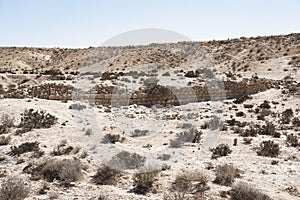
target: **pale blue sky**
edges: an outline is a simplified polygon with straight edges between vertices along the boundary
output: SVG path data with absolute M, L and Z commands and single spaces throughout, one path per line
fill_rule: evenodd
M 198 40 L 224 39 L 245 36 L 270 35 L 300 32 L 300 0 L 183 0 L 0 0 L 0 46 L 27 46 L 50 47 L 81 47 L 98 46 L 111 37 L 126 31 L 143 28 L 158 28 L 172 30 L 187 36 L 193 40 Z

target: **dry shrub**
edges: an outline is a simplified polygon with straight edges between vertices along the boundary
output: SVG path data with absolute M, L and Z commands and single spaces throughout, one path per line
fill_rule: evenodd
M 60 160 L 52 159 L 54 160 L 45 161 L 36 167 L 31 167 L 33 166 L 26 167 L 23 171 L 31 174 L 33 180 L 38 180 L 42 178 L 47 180 L 47 181 L 51 182 L 55 180 L 59 180 L 62 184 L 67 185 L 71 183 L 72 182 L 78 181 L 82 174 L 82 166 L 79 160 L 75 159 L 66 159 Z
M 207 175 L 202 172 L 186 172 L 188 173 L 181 174 L 177 176 L 176 177 L 175 181 L 172 184 L 172 190 L 177 192 L 195 194 L 201 194 L 205 192 L 205 191 L 209 189 L 209 186 L 207 185 L 209 178 Z
M 259 147 L 257 151 L 257 155 L 261 156 L 272 157 L 277 157 L 279 155 L 279 151 L 280 149 L 278 144 L 274 143 L 274 141 L 272 141 L 268 140 L 270 141 L 265 141 L 261 142 Z
M 182 146 L 185 142 L 192 143 L 199 143 L 201 139 L 201 136 L 203 133 L 194 128 L 192 128 L 187 131 L 182 132 L 177 134 L 175 139 L 170 141 L 170 147 L 174 148 L 178 148 Z
M 6 115 L 1 116 L 0 123 L 4 126 L 6 126 L 10 128 L 10 127 L 14 127 L 15 126 L 14 122 L 15 124 L 15 119 L 9 115 L 8 114 L 4 114 Z
M 102 166 L 98 168 L 97 172 L 92 178 L 92 182 L 98 185 L 115 185 L 117 181 L 118 177 L 119 179 L 122 174 L 121 171 L 114 169 L 108 166 Z
M 126 139 L 123 137 L 122 137 L 118 134 L 114 135 L 116 134 L 106 134 L 102 140 L 102 143 L 106 144 L 109 143 L 115 144 L 117 142 L 122 142 Z
M 15 177 L 11 177 L 3 181 L 1 185 L 0 194 L 0 200 L 22 200 L 26 198 L 29 194 L 29 189 L 21 179 Z
M 211 158 L 214 159 L 216 159 L 220 157 L 229 155 L 232 151 L 227 144 L 221 144 L 219 145 L 215 148 L 211 149 L 211 150 L 213 153 Z
M 8 145 L 11 140 L 11 137 L 9 136 L 0 136 L 0 146 L 7 145 Z
M 10 155 L 18 155 L 23 154 L 29 152 L 38 152 L 40 150 L 39 145 L 39 143 L 37 142 L 25 142 L 24 144 L 23 142 L 20 146 L 16 147 L 18 146 L 12 146 L 11 149 Z
M 240 170 L 236 168 L 231 164 L 227 164 L 223 165 L 217 166 L 216 171 L 216 177 L 214 181 L 214 183 L 221 185 L 227 186 L 231 186 L 234 181 L 235 178 L 240 177 Z
M 232 187 L 232 189 L 230 192 L 231 200 L 271 200 L 271 198 L 263 193 L 256 189 L 252 186 L 246 183 L 240 182 Z
M 125 151 L 121 151 L 121 152 L 112 157 L 112 159 L 107 163 L 108 165 L 109 166 L 116 169 L 135 169 L 144 166 L 146 159 L 147 158 L 136 153 L 132 153 Z
M 32 129 L 49 128 L 56 123 L 57 119 L 56 117 L 48 113 L 45 113 L 45 111 L 35 111 L 32 109 L 28 109 L 30 110 L 25 110 L 24 113 L 21 114 L 21 121 L 19 125 L 19 128 L 22 128 L 22 131 L 25 132 L 32 130 Z
M 150 191 L 153 187 L 153 185 L 155 181 L 156 176 L 158 175 L 158 171 L 151 171 L 149 172 L 143 172 L 134 174 L 133 179 L 133 183 L 134 189 L 133 187 L 132 192 L 136 193 L 137 194 L 142 194 L 144 195 Z

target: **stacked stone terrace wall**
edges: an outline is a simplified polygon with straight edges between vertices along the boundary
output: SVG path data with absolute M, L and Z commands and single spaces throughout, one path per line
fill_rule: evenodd
M 133 94 L 117 95 L 113 93 L 114 87 L 110 86 L 110 87 L 99 86 L 96 88 L 96 92 L 88 93 L 82 93 L 78 92 L 78 95 L 75 95 L 73 86 L 61 84 L 45 84 L 24 89 L 25 90 L 16 90 L 10 93 L 6 93 L 2 96 L 5 98 L 29 98 L 34 97 L 44 99 L 66 101 L 74 99 L 82 99 L 87 100 L 97 105 L 103 105 L 107 106 L 112 105 L 118 106 L 119 105 L 129 105 L 133 104 L 149 106 L 157 104 L 166 106 L 167 105 L 179 105 L 194 102 L 230 99 L 253 94 L 272 88 L 272 82 L 265 80 L 257 80 L 253 79 L 240 82 L 224 81 L 224 87 L 216 88 L 210 88 L 207 86 L 199 86 L 178 88 L 166 87 L 158 85 L 151 85 L 142 90 L 134 92 Z

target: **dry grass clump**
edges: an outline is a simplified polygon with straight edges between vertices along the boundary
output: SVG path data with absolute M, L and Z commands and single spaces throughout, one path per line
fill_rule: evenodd
M 270 141 L 265 141 L 261 142 L 259 148 L 257 150 L 257 155 L 261 156 L 272 157 L 276 157 L 280 154 L 279 153 L 280 148 L 278 144 L 274 143 L 274 141 L 272 141 L 268 140 Z
M 0 200 L 22 200 L 29 196 L 29 189 L 21 179 L 14 177 L 10 177 L 2 182 L 0 190 Z
M 209 179 L 208 175 L 207 175 L 202 172 L 188 172 L 176 176 L 176 178 L 172 184 L 172 190 L 178 192 L 188 194 L 186 193 L 195 194 L 203 194 L 207 189 L 208 191 L 209 187 L 207 184 L 209 180 Z
M 23 171 L 28 173 L 32 175 L 32 179 L 34 180 L 38 180 L 42 178 L 50 182 L 51 182 L 55 180 L 59 180 L 62 184 L 62 185 L 69 186 L 71 182 L 75 182 L 79 180 L 82 175 L 82 165 L 79 160 L 75 159 L 64 159 L 62 160 L 55 159 L 51 160 L 45 161 L 36 167 L 30 166 L 26 167 Z
M 136 193 L 137 194 L 142 194 L 144 195 L 150 191 L 153 187 L 153 185 L 158 174 L 158 171 L 150 171 L 148 172 L 143 172 L 134 174 L 133 179 L 133 183 L 134 189 L 133 187 L 132 192 Z
M 230 155 L 228 154 L 232 153 L 232 151 L 229 147 L 228 144 L 220 144 L 215 148 L 211 149 L 211 150 L 213 153 L 211 157 L 212 159 L 216 159 L 220 157 Z
M 240 182 L 232 187 L 232 189 L 230 192 L 230 199 L 233 200 L 271 200 L 271 198 L 265 194 L 256 189 L 252 186 L 246 183 Z
M 104 166 L 99 167 L 96 174 L 92 177 L 92 182 L 98 185 L 115 185 L 117 181 L 118 177 L 119 179 L 122 174 L 121 171 L 112 168 L 104 165 Z
M 221 185 L 227 186 L 231 186 L 234 181 L 235 178 L 240 177 L 240 171 L 237 167 L 236 169 L 232 164 L 225 164 L 216 167 L 216 177 L 214 181 L 214 183 Z

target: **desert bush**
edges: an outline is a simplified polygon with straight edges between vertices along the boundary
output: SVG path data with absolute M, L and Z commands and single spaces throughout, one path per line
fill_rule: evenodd
M 209 187 L 207 184 L 209 179 L 209 178 L 205 173 L 201 172 L 188 172 L 176 176 L 176 177 L 173 183 L 172 184 L 172 191 L 180 192 L 184 193 L 197 194 L 201 194 L 210 188 Z
M 296 118 L 293 118 L 292 123 L 295 127 L 300 127 L 300 121 L 298 117 L 294 117 Z
M 281 120 L 282 124 L 289 124 L 291 120 L 292 115 L 293 117 L 293 113 L 292 109 L 286 109 L 281 115 Z
M 178 148 L 182 146 L 185 142 L 192 143 L 199 143 L 201 139 L 201 136 L 203 133 L 194 128 L 192 128 L 187 131 L 182 132 L 177 134 L 175 139 L 170 141 L 170 147 L 174 148 Z
M 223 164 L 225 165 L 220 165 L 216 167 L 216 177 L 214 181 L 213 182 L 217 184 L 227 186 L 231 186 L 234 181 L 235 178 L 240 177 L 240 170 L 236 168 L 231 164 Z
M 21 179 L 14 177 L 10 177 L 2 182 L 0 190 L 0 200 L 22 200 L 29 196 L 29 189 Z
M 109 160 L 108 165 L 109 166 L 116 169 L 133 169 L 138 168 L 144 166 L 146 159 L 147 158 L 136 153 L 132 153 L 125 151 L 121 151 L 121 152 L 112 157 L 112 158 L 113 159 Z
M 39 143 L 37 142 L 25 142 L 24 144 L 23 142 L 20 146 L 16 147 L 18 146 L 12 146 L 11 149 L 10 155 L 18 155 L 23 154 L 29 152 L 38 152 L 40 150 L 39 145 Z
M 220 157 L 229 155 L 232 151 L 227 144 L 220 144 L 215 148 L 211 149 L 212 153 L 213 152 L 211 157 L 212 159 L 216 159 Z
M 104 165 L 104 166 L 99 167 L 96 174 L 92 177 L 92 182 L 98 185 L 115 185 L 117 181 L 118 177 L 119 179 L 122 174 L 121 171 L 112 168 Z
M 0 136 L 0 146 L 7 145 L 8 145 L 11 140 L 11 137 L 9 136 Z
M 169 154 L 162 154 L 158 156 L 157 159 L 165 161 L 170 159 L 171 157 L 171 155 Z
M 50 155 L 57 156 L 65 155 L 69 155 L 71 153 L 75 153 L 76 151 L 76 149 L 75 148 L 71 146 L 67 146 L 65 142 L 64 141 L 62 142 L 55 148 L 54 148 L 52 152 L 50 152 Z
M 236 115 L 238 117 L 244 117 L 245 115 L 245 113 L 241 111 L 239 112 L 237 112 Z
M 55 180 L 59 180 L 62 184 L 66 186 L 72 182 L 78 181 L 82 174 L 82 166 L 79 160 L 75 159 L 66 159 L 60 160 L 52 159 L 54 160 L 49 160 L 42 163 L 36 167 L 28 167 L 22 171 L 32 174 L 31 175 L 33 180 L 38 180 L 42 178 L 48 181 L 49 182 L 51 182 Z
M 253 108 L 253 105 L 251 104 L 244 104 L 243 107 L 245 108 L 249 108 L 249 109 Z
M 290 146 L 295 147 L 300 146 L 300 143 L 297 141 L 299 140 L 297 136 L 292 134 L 288 135 L 287 136 L 286 142 L 288 146 Z
M 240 133 L 240 136 L 245 137 L 255 137 L 258 133 L 258 129 L 257 129 L 253 126 L 251 124 L 251 126 Z
M 252 186 L 246 183 L 241 182 L 237 184 L 236 184 L 233 186 L 231 191 L 230 192 L 231 200 L 271 200 L 271 198 L 263 193 L 256 189 Z
M 145 130 L 135 129 L 131 135 L 131 137 L 136 137 L 147 136 L 149 134 L 149 130 Z
M 218 129 L 222 127 L 222 123 L 221 119 L 217 116 L 214 115 L 209 122 L 209 128 L 210 130 L 214 130 Z
M 137 194 L 142 194 L 144 195 L 150 191 L 153 187 L 154 182 L 157 175 L 158 175 L 158 171 L 152 171 L 148 172 L 143 172 L 134 174 L 133 179 L 133 183 L 134 189 L 133 187 L 132 192 L 136 193 Z
M 234 100 L 233 103 L 237 104 L 241 104 L 245 102 L 247 99 L 251 99 L 251 97 L 247 95 L 245 95 L 240 97 L 239 97 Z
M 122 137 L 118 134 L 114 135 L 116 134 L 106 134 L 102 140 L 102 143 L 106 144 L 109 143 L 115 144 L 117 142 L 122 142 L 126 139 L 123 137 Z
M 195 198 L 187 196 L 185 193 L 175 192 L 174 193 L 164 194 L 163 199 L 164 200 L 194 200 Z
M 268 135 L 272 136 L 276 138 L 279 138 L 280 137 L 280 133 L 276 131 L 275 125 L 271 122 L 266 122 L 266 124 L 261 127 L 259 131 L 259 134 L 264 135 Z
M 9 127 L 4 125 L 0 124 L 0 135 L 3 134 L 7 134 L 9 131 Z
M 269 105 L 269 101 L 265 100 L 259 107 L 263 109 L 269 109 L 272 107 Z
M 257 155 L 262 156 L 273 157 L 277 157 L 279 155 L 279 151 L 280 149 L 278 144 L 274 143 L 274 141 L 270 141 L 270 140 L 268 141 L 263 141 L 260 145 L 257 151 Z
M 9 116 L 11 115 L 6 114 L 4 115 L 2 115 L 0 121 L 1 125 L 6 126 L 7 126 L 8 128 L 13 127 L 15 126 L 14 122 L 15 124 L 15 120 L 14 117 Z
M 71 109 L 80 111 L 87 108 L 85 107 L 87 106 L 77 103 L 75 103 L 71 105 L 70 104 L 69 109 Z
M 243 141 L 243 143 L 247 145 L 247 144 L 251 144 L 252 140 L 252 138 L 243 138 L 244 143 Z
M 48 113 L 45 113 L 45 111 L 35 111 L 32 109 L 28 109 L 30 110 L 25 110 L 24 113 L 21 114 L 21 121 L 19 125 L 19 128 L 22 128 L 25 132 L 33 129 L 48 128 L 49 128 L 56 123 L 57 119 L 56 117 Z

